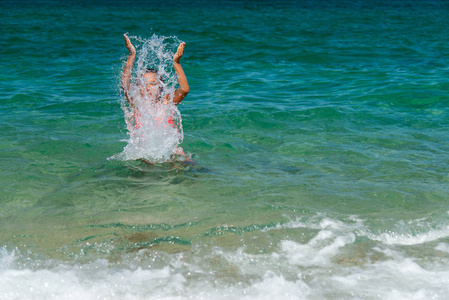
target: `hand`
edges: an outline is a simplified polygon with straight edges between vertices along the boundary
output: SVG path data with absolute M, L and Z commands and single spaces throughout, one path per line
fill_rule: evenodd
M 173 62 L 175 63 L 179 63 L 180 60 L 183 55 L 184 50 L 186 42 L 182 42 L 179 46 L 176 53 L 175 54 L 173 58 Z
M 128 50 L 130 55 L 135 55 L 136 53 L 135 47 L 134 47 L 129 39 L 125 33 L 124 35 L 125 45 Z

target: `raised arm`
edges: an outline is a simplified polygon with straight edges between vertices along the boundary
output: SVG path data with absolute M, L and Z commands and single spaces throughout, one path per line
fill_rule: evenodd
M 173 58 L 174 67 L 178 78 L 178 82 L 180 87 L 175 91 L 173 99 L 174 104 L 177 105 L 180 103 L 189 92 L 189 87 L 187 79 L 180 63 L 180 60 L 183 54 L 185 46 L 185 44 L 183 41 L 178 48 L 176 53 Z
M 133 105 L 132 103 L 132 99 L 129 92 L 130 86 L 131 77 L 135 60 L 136 55 L 136 51 L 134 47 L 129 39 L 125 33 L 124 35 L 125 45 L 129 52 L 129 54 L 123 73 L 121 81 L 121 86 L 124 92 L 126 98 L 129 104 Z

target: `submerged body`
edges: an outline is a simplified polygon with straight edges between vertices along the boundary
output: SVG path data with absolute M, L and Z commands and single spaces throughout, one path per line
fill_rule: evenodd
M 142 70 L 138 70 L 135 83 L 133 85 L 131 82 L 136 55 L 136 50 L 125 33 L 124 37 L 126 46 L 129 52 L 128 57 L 121 80 L 121 84 L 126 100 L 129 105 L 125 114 L 128 127 L 131 137 L 130 141 L 128 145 L 140 150 L 141 156 L 133 155 L 127 159 L 142 159 L 158 161 L 162 161 L 167 158 L 167 151 L 169 155 L 179 155 L 186 156 L 183 150 L 178 145 L 182 139 L 182 131 L 179 111 L 174 107 L 182 101 L 189 92 L 189 86 L 180 62 L 185 47 L 185 43 L 181 43 L 173 57 L 173 64 L 176 74 L 179 87 L 174 92 L 170 92 L 164 83 L 164 79 L 158 72 L 158 70 L 146 68 Z M 146 148 L 160 148 L 151 150 Z

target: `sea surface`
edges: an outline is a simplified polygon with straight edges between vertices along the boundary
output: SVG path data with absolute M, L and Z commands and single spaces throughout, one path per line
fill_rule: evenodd
M 2 0 L 0 4 L 0 299 L 447 299 L 449 287 L 449 1 L 428 0 L 242 1 L 235 0 L 217 1 L 15 1 Z M 120 87 L 120 77 L 127 55 L 122 35 L 126 32 L 136 45 L 138 58 L 148 41 L 162 40 L 172 50 L 181 41 L 187 42 L 182 64 L 190 85 L 190 93 L 178 107 L 184 133 L 181 146 L 190 158 L 151 163 L 121 155 L 130 147 L 130 131 L 125 122 L 126 105 Z M 169 62 L 166 71 L 175 74 Z

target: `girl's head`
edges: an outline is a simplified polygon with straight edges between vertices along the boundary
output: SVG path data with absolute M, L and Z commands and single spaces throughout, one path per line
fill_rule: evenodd
M 163 89 L 163 85 L 164 81 L 162 77 L 157 72 L 157 70 L 153 69 L 147 68 L 141 79 L 137 81 L 137 86 L 139 87 L 141 96 L 144 97 L 146 96 L 151 99 L 159 100 Z

